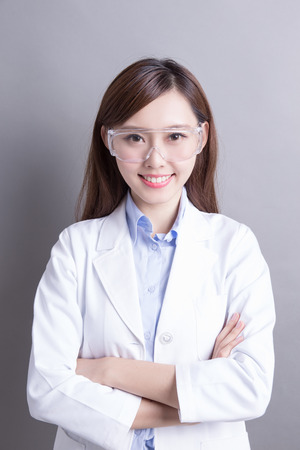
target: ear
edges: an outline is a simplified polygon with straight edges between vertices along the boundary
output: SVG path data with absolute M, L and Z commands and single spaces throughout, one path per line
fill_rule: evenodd
M 209 123 L 207 122 L 205 122 L 201 124 L 202 130 L 202 146 L 201 151 L 202 151 L 206 144 L 208 140 L 209 132 Z
M 101 127 L 101 137 L 103 141 L 103 142 L 107 149 L 108 149 L 108 143 L 107 134 L 107 130 L 105 126 L 103 124 Z

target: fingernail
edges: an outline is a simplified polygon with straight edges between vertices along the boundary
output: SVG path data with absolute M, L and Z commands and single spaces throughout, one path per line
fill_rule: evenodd
M 236 324 L 236 328 L 241 328 L 243 324 L 243 323 L 244 322 L 240 321 Z
M 234 321 L 238 319 L 238 313 L 234 313 L 232 317 L 231 316 L 231 321 Z

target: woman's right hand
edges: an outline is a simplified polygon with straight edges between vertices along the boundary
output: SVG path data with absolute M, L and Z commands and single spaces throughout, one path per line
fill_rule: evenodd
M 235 313 L 227 323 L 217 337 L 215 343 L 211 359 L 220 358 L 227 358 L 230 354 L 233 348 L 243 341 L 244 337 L 240 334 L 245 327 L 244 322 L 240 321 L 240 314 Z

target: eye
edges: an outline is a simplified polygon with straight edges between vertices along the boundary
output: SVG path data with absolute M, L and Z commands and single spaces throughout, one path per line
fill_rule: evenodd
M 124 138 L 126 141 L 136 143 L 143 142 L 143 138 L 140 135 L 136 134 L 129 134 L 131 135 L 126 135 Z
M 169 135 L 169 140 L 172 141 L 178 141 L 186 137 L 185 136 L 183 133 L 173 133 Z

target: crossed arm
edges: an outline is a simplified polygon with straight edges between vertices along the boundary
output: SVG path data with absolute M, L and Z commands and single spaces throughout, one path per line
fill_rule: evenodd
M 78 359 L 76 373 L 84 376 L 97 383 L 119 389 L 138 396 L 143 397 L 138 412 L 132 425 L 132 429 L 163 427 L 180 424 L 178 413 L 179 406 L 177 393 L 176 382 L 175 365 L 163 364 L 145 361 L 122 358 L 109 357 L 94 359 Z M 244 323 L 239 320 L 239 314 L 235 313 L 217 337 L 215 343 L 211 359 L 229 356 L 233 348 L 237 346 L 243 339 L 240 334 L 244 327 Z

